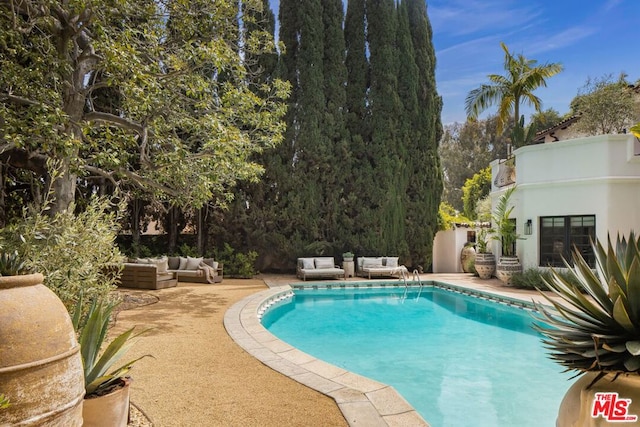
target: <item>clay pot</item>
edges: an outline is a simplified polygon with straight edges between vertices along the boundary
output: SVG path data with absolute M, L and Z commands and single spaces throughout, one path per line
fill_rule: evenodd
M 84 400 L 83 411 L 84 427 L 126 427 L 128 422 L 129 413 L 130 395 L 130 386 L 131 380 L 129 377 L 121 379 L 119 386 L 113 391 L 105 395 L 94 397 L 90 397 Z
M 634 374 L 621 374 L 613 381 L 615 374 L 611 373 L 605 376 L 588 389 L 587 387 L 597 375 L 597 372 L 589 372 L 581 376 L 569 389 L 561 402 L 556 423 L 556 427 L 594 427 L 618 425 L 638 425 L 640 421 L 640 375 Z M 606 393 L 598 398 L 595 393 Z M 615 397 L 611 393 L 618 393 Z
M 43 276 L 39 274 L 0 277 L 0 393 L 10 400 L 10 406 L 0 411 L 0 425 L 43 426 L 82 426 L 82 404 L 84 393 L 84 378 L 81 358 L 75 332 L 66 308 L 55 294 L 43 284 Z
M 461 251 L 460 259 L 462 268 L 464 273 L 469 273 L 473 271 L 473 267 L 476 256 L 475 249 L 471 246 L 465 246 Z
M 495 260 L 495 256 L 491 253 L 477 253 L 475 257 L 475 267 L 476 271 L 481 279 L 490 279 L 493 275 L 495 271 L 496 267 Z
M 501 256 L 496 266 L 496 277 L 500 280 L 506 285 L 512 285 L 512 278 L 514 274 L 522 272 L 522 265 L 517 257 L 509 257 Z

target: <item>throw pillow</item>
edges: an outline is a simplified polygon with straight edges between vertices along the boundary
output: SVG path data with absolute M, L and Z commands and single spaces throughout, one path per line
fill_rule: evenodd
M 158 258 L 151 260 L 156 264 L 157 268 L 157 274 L 166 273 L 168 269 L 168 258 L 166 257 L 160 257 L 162 258 Z
M 178 269 L 181 270 L 185 270 L 186 268 L 187 262 L 187 258 L 185 257 L 180 257 L 179 260 L 180 260 Z
M 141 264 L 148 264 L 152 263 L 149 258 L 137 258 L 136 261 L 136 263 Z
M 180 257 L 168 257 L 168 269 L 173 270 L 178 270 L 180 265 Z
M 315 268 L 314 259 L 312 258 L 302 258 L 302 268 L 306 270 L 307 269 L 313 269 Z
M 200 264 L 203 260 L 203 258 L 202 257 L 198 258 L 187 257 L 187 261 L 185 269 L 188 270 L 197 270 Z

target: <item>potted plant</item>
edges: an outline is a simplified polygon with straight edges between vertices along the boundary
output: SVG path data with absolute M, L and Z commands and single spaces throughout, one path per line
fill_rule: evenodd
M 495 226 L 495 233 L 492 238 L 501 243 L 501 255 L 496 266 L 496 276 L 504 283 L 508 285 L 511 284 L 511 279 L 514 273 L 518 273 L 522 271 L 522 266 L 518 258 L 515 253 L 515 242 L 521 237 L 517 234 L 515 223 L 510 217 L 514 207 L 513 205 L 509 206 L 509 201 L 511 196 L 517 187 L 513 186 L 506 191 L 499 199 L 495 209 L 491 216 Z
M 0 425 L 34 425 L 46 418 L 47 425 L 82 426 L 82 397 L 84 393 L 82 377 L 82 363 L 77 340 L 70 316 L 60 298 L 43 284 L 44 278 L 42 274 L 31 272 L 18 252 L 2 252 L 0 254 L 0 344 Z
M 628 239 L 618 237 L 614 248 L 609 237 L 607 249 L 598 241 L 592 243 L 596 261 L 596 267 L 594 272 L 577 249 L 573 253 L 573 266 L 564 261 L 569 273 L 579 285 L 572 285 L 552 268 L 551 279 L 544 282 L 557 298 L 542 294 L 551 306 L 536 303 L 540 319 L 545 322 L 536 324 L 535 328 L 544 336 L 543 342 L 551 352 L 550 357 L 568 370 L 576 371 L 581 378 L 569 388 L 560 406 L 557 427 L 608 425 L 608 421 L 629 421 L 640 415 L 640 240 L 631 232 Z
M 475 263 L 474 267 L 476 271 L 481 279 L 490 279 L 493 275 L 495 271 L 495 256 L 488 249 L 488 235 L 492 230 L 485 228 L 481 228 L 479 233 L 477 235 L 477 249 L 475 257 Z
M 345 261 L 353 261 L 354 257 L 354 255 L 352 252 L 348 251 L 342 254 L 344 262 Z
M 82 299 L 80 297 L 76 309 L 76 315 L 73 320 L 76 328 L 80 330 L 79 339 L 84 370 L 85 390 L 86 391 L 83 408 L 84 427 L 111 426 L 127 426 L 129 411 L 129 391 L 131 379 L 127 375 L 135 362 L 146 356 L 132 360 L 118 367 L 114 364 L 130 349 L 134 342 L 133 339 L 146 331 L 134 333 L 134 328 L 129 329 L 116 337 L 101 351 L 106 338 L 112 311 L 117 304 L 100 300 L 91 304 L 83 325 L 81 321 Z

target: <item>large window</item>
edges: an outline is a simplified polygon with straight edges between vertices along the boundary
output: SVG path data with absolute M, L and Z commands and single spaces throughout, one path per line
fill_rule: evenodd
M 590 239 L 595 239 L 595 215 L 580 216 L 540 217 L 540 266 L 545 266 L 564 267 L 563 258 L 571 261 L 571 254 L 574 247 L 576 247 L 591 267 L 595 267 L 595 258 L 590 243 Z

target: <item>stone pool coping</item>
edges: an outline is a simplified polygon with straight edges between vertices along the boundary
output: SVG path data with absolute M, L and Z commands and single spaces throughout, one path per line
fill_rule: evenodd
M 269 306 L 290 297 L 294 288 L 332 287 L 337 288 L 354 286 L 349 281 L 313 282 L 298 283 L 295 279 L 286 284 L 264 278 L 269 289 L 249 296 L 240 301 L 227 310 L 224 317 L 224 325 L 231 338 L 243 349 L 266 365 L 292 379 L 334 399 L 350 426 L 430 426 L 423 418 L 393 387 L 354 373 L 323 361 L 301 351 L 279 339 L 265 329 L 260 322 L 260 316 Z M 532 298 L 530 291 L 524 294 L 513 293 L 513 288 L 493 289 L 480 289 L 472 283 L 460 283 L 453 278 L 423 277 L 423 283 L 444 282 L 442 287 L 464 293 L 502 299 L 501 302 L 529 308 L 530 304 L 525 298 Z M 405 286 L 396 282 L 370 280 L 360 288 L 379 287 L 401 288 Z M 466 276 L 459 279 L 465 282 Z

